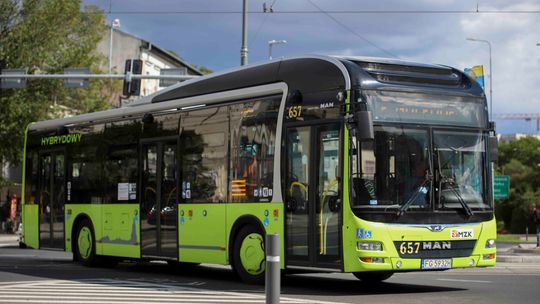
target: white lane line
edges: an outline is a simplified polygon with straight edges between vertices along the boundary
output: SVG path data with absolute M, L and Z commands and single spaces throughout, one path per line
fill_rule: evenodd
M 492 283 L 492 281 L 475 280 L 457 279 L 451 279 L 439 278 L 436 280 L 441 281 L 457 282 L 480 283 Z
M 167 300 L 159 299 L 139 299 L 135 300 L 131 299 L 111 299 L 107 298 L 91 300 L 76 298 L 63 299 L 53 298 L 27 298 L 6 298 L 0 299 L 0 303 L 12 303 L 16 302 L 33 303 L 70 303 L 93 304 L 101 303 L 120 304 L 149 304 L 153 303 L 157 304 L 178 303 L 246 303 L 265 303 L 265 299 L 233 299 L 229 300 L 217 299 L 201 299 L 197 298 L 181 299 L 171 299 Z M 293 302 L 296 303 L 300 302 Z
M 124 297 L 116 298 L 107 296 L 105 297 L 92 296 L 92 298 L 80 296 L 57 296 L 59 295 L 52 296 L 30 295 L 17 295 L 15 296 L 12 295 L 8 296 L 3 296 L 1 300 L 23 299 L 29 301 L 40 300 L 47 300 L 52 302 L 75 301 L 90 303 L 108 301 L 112 303 L 120 302 L 143 303 L 176 303 L 182 300 L 194 302 L 203 302 L 226 303 L 251 303 L 256 302 L 265 303 L 265 298 L 253 299 L 236 297 L 228 299 L 211 297 L 202 297 L 198 296 L 166 298 L 160 297 L 147 297 L 143 298 L 139 297 Z
M 126 299 L 135 297 L 140 298 L 140 297 L 165 298 L 184 298 L 188 297 L 207 298 L 230 299 L 242 298 L 249 299 L 251 298 L 258 299 L 262 297 L 258 296 L 250 296 L 246 295 L 242 296 L 220 295 L 185 293 L 181 293 L 177 292 L 173 293 L 154 293 L 141 295 L 131 292 L 127 294 L 115 292 L 113 293 L 80 292 L 73 292 L 69 293 L 63 292 L 62 293 L 56 292 L 49 292 L 22 290 L 16 291 L 6 291 L 0 292 L 0 295 L 7 297 L 9 296 L 14 297 L 24 297 L 29 296 L 36 297 L 40 296 L 45 297 L 49 297 L 51 296 L 63 298 L 82 297 L 91 296 L 92 299 L 97 299 L 105 297 L 119 298 Z
M 256 292 L 244 292 L 216 291 L 191 287 L 168 284 L 162 284 L 146 281 L 135 282 L 130 280 L 112 279 L 83 279 L 78 281 L 56 280 L 26 281 L 20 282 L 10 282 L 9 286 L 0 286 L 0 303 L 49 303 L 70 304 L 74 303 L 89 304 L 114 303 L 118 304 L 153 303 L 170 303 L 174 301 L 182 303 L 265 303 L 264 293 Z M 281 303 L 286 304 L 343 304 L 343 303 L 305 299 L 281 297 Z
M 60 300 L 56 298 L 54 299 L 26 299 L 0 299 L 0 303 L 42 303 L 75 304 L 124 304 L 147 303 L 152 303 L 147 300 L 141 300 L 141 302 L 127 301 L 112 301 L 109 299 L 103 301 L 95 300 Z M 212 299 L 211 300 L 187 299 L 187 301 L 178 302 L 178 300 L 170 303 L 196 304 L 200 304 L 205 303 L 209 304 L 218 303 L 266 303 L 265 299 L 255 300 L 239 300 L 223 301 Z M 331 302 L 308 300 L 301 300 L 293 299 L 295 300 L 281 298 L 279 303 L 286 304 L 333 304 L 338 302 Z M 155 302 L 158 303 L 164 303 L 162 302 Z

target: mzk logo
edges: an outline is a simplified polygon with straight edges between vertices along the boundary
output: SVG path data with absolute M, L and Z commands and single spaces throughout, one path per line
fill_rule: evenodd
M 450 232 L 450 236 L 452 239 L 461 238 L 473 238 L 474 236 L 474 230 L 472 229 L 452 229 Z

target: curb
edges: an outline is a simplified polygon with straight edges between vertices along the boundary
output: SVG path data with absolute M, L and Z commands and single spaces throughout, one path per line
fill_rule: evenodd
M 499 255 L 496 259 L 496 262 L 517 263 L 539 263 L 540 265 L 540 256 L 504 256 Z

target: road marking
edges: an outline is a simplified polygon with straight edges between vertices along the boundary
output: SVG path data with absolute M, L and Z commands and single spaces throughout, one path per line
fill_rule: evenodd
M 492 283 L 492 281 L 473 280 L 459 279 L 450 279 L 440 278 L 436 280 L 442 281 L 457 282 L 462 282 L 479 283 Z
M 265 296 L 259 292 L 235 292 L 217 291 L 192 287 L 202 282 L 184 283 L 169 281 L 165 284 L 142 280 L 98 279 L 85 279 L 75 281 L 53 280 L 10 282 L 10 284 L 0 285 L 0 303 L 26 303 L 91 304 L 111 303 L 115 304 L 162 303 L 265 303 Z M 281 297 L 280 302 L 284 304 L 339 304 L 336 302 L 321 301 Z

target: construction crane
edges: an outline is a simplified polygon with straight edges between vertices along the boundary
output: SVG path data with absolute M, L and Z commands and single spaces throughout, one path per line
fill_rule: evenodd
M 534 119 L 536 119 L 536 131 L 540 133 L 540 113 L 531 113 L 527 114 L 523 113 L 507 113 L 505 114 L 493 114 L 493 118 L 495 119 L 508 120 L 521 120 L 530 121 Z

